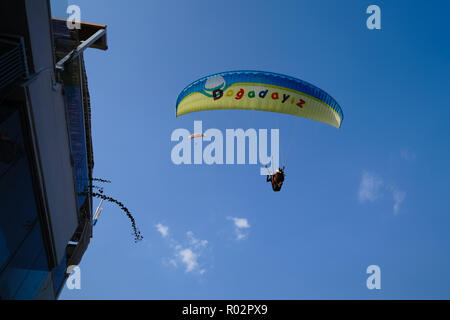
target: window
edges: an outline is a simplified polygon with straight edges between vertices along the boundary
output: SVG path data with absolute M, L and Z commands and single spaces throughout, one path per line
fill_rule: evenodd
M 49 270 L 38 215 L 30 171 L 24 145 L 19 110 L 12 108 L 0 107 L 0 192 L 2 201 L 0 207 L 0 299 L 32 299 L 47 276 Z

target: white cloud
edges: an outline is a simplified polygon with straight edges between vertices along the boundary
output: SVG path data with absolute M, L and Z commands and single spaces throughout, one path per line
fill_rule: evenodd
M 391 193 L 394 202 L 393 209 L 394 214 L 398 213 L 400 209 L 400 205 L 402 204 L 406 197 L 406 192 L 400 190 L 394 185 L 385 183 L 382 178 L 377 175 L 373 173 L 368 172 L 364 172 L 362 176 L 361 181 L 358 192 L 358 198 L 361 203 L 368 201 L 370 202 L 374 202 L 383 196 L 383 192 L 387 192 Z
M 247 219 L 245 218 L 233 218 L 234 223 L 237 228 L 250 228 L 250 226 Z
M 200 269 L 201 265 L 199 259 L 201 256 L 203 249 L 207 246 L 208 242 L 207 240 L 202 240 L 195 237 L 193 232 L 189 231 L 186 233 L 187 239 L 181 243 L 180 243 L 170 235 L 169 236 L 168 227 L 158 223 L 155 228 L 160 232 L 163 237 L 167 237 L 169 242 L 169 246 L 173 251 L 172 257 L 163 259 L 165 261 L 165 265 L 169 265 L 176 268 L 180 265 L 184 265 L 186 269 L 186 272 L 190 272 L 197 271 L 197 273 L 201 275 L 207 272 L 205 268 Z
M 378 199 L 381 195 L 380 190 L 383 185 L 383 180 L 375 174 L 368 172 L 364 172 L 362 176 L 359 188 L 358 195 L 360 202 L 364 202 L 368 201 L 373 202 Z
M 197 248 L 200 247 L 205 247 L 208 243 L 208 241 L 206 240 L 200 240 L 196 238 L 195 237 L 192 231 L 188 231 L 187 234 L 187 236 L 191 245 Z
M 249 224 L 247 219 L 245 218 L 227 217 L 228 220 L 232 220 L 234 223 L 235 230 L 236 236 L 236 240 L 243 240 L 247 238 L 248 236 L 248 231 L 244 230 L 250 228 L 250 224 Z
M 160 223 L 159 222 L 156 226 L 156 227 L 158 231 L 159 232 L 160 232 L 163 237 L 169 236 L 168 235 L 168 229 L 169 229 L 168 227 L 163 225 Z
M 393 208 L 394 214 L 397 214 L 399 212 L 400 206 L 405 199 L 406 197 L 406 192 L 399 190 L 395 187 L 391 187 L 392 197 L 393 195 L 394 204 Z
M 182 262 L 186 265 L 186 272 L 190 272 L 196 268 L 198 264 L 197 259 L 197 254 L 195 254 L 192 250 L 188 248 L 189 249 L 184 249 L 179 252 L 179 254 L 181 257 Z
M 235 232 L 237 233 L 236 238 L 238 240 L 243 240 L 247 238 L 247 234 L 239 231 Z

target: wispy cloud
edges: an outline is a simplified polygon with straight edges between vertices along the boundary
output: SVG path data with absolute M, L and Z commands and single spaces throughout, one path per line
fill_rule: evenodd
M 168 227 L 163 225 L 160 223 L 159 222 L 156 226 L 156 227 L 158 231 L 159 232 L 160 232 L 163 237 L 167 237 L 168 236 L 168 232 L 169 228 Z
M 194 235 L 192 231 L 189 231 L 186 233 L 189 240 L 190 246 L 191 244 L 194 248 L 205 247 L 208 243 L 208 241 L 207 240 L 203 240 L 197 239 Z
M 177 267 L 177 265 L 178 265 L 176 260 L 174 259 L 169 259 L 169 262 L 172 266 Z
M 248 230 L 250 227 L 250 225 L 247 219 L 245 218 L 227 217 L 228 220 L 232 220 L 233 221 L 236 235 L 236 240 L 243 240 L 247 238 L 248 236 Z
M 367 201 L 373 202 L 378 199 L 381 195 L 380 190 L 383 185 L 383 180 L 375 174 L 368 172 L 364 172 L 362 176 L 359 188 L 358 195 L 359 201 L 363 203 Z
M 181 243 L 180 243 L 168 233 L 169 228 L 159 223 L 156 226 L 157 231 L 165 238 L 167 238 L 169 242 L 169 247 L 174 251 L 171 257 L 165 260 L 165 264 L 176 268 L 180 265 L 184 266 L 187 273 L 197 273 L 201 275 L 206 272 L 206 268 L 201 268 L 202 265 L 199 260 L 203 253 L 204 249 L 208 245 L 208 241 L 196 238 L 192 231 L 188 231 L 186 234 L 186 239 Z
M 360 203 L 369 202 L 374 202 L 378 200 L 382 197 L 384 192 L 387 192 L 391 194 L 394 202 L 393 207 L 393 211 L 395 215 L 400 211 L 400 206 L 406 198 L 406 192 L 399 189 L 393 184 L 389 184 L 385 183 L 383 179 L 376 174 L 367 171 L 362 174 L 360 185 L 358 191 L 358 198 Z
M 406 197 L 406 192 L 399 190 L 396 187 L 392 186 L 391 185 L 390 190 L 391 190 L 394 202 L 394 204 L 393 208 L 394 214 L 397 214 L 399 212 L 400 208 L 400 206 L 405 199 Z

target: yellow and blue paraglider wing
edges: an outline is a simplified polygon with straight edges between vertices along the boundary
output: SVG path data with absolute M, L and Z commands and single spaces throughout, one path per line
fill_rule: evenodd
M 188 113 L 200 111 L 220 109 L 240 109 L 255 110 L 284 113 L 320 121 L 339 128 L 343 120 L 343 113 L 338 103 L 326 92 L 304 81 L 280 74 L 257 71 L 234 71 L 220 73 L 202 78 L 192 83 L 183 90 L 177 99 L 176 112 L 177 117 Z

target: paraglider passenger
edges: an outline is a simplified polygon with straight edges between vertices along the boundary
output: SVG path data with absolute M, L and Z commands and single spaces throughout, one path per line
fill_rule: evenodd
M 271 175 L 267 175 L 266 182 L 271 182 L 273 191 L 277 192 L 280 191 L 283 184 L 285 175 L 284 170 L 284 166 L 283 169 L 279 168 L 275 173 Z

